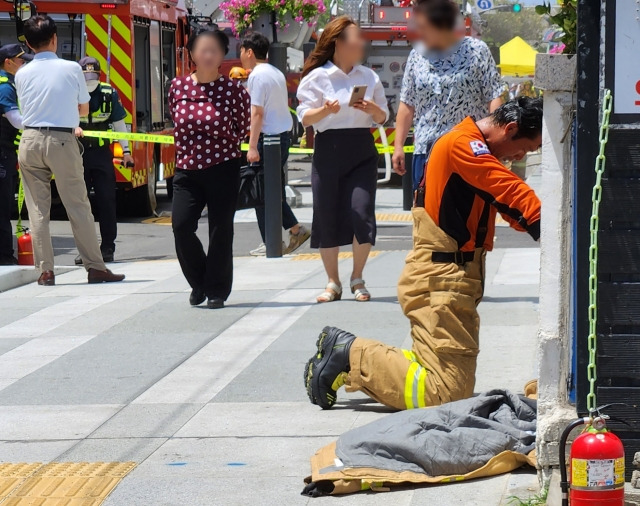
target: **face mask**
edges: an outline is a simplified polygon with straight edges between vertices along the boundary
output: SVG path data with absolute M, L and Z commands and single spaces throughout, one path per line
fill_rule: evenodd
M 86 82 L 87 88 L 89 92 L 90 93 L 91 93 L 97 89 L 99 85 L 100 84 L 98 80 L 90 80 Z

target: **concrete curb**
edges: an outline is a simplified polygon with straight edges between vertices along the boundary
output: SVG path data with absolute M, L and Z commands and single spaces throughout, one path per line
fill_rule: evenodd
M 32 283 L 37 281 L 39 274 L 37 270 L 30 266 L 0 266 L 0 292 L 5 292 L 12 289 Z M 67 266 L 62 267 L 55 267 L 54 270 L 56 276 L 60 275 L 75 269 L 75 267 Z

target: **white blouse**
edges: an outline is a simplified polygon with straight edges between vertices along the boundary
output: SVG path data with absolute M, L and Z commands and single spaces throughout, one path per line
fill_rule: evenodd
M 298 87 L 297 96 L 299 103 L 297 110 L 298 117 L 301 121 L 308 110 L 322 107 L 325 102 L 338 100 L 341 106 L 339 112 L 329 115 L 312 126 L 319 132 L 331 129 L 362 128 L 370 128 L 375 123 L 371 115 L 348 105 L 354 85 L 355 86 L 367 85 L 367 90 L 365 96 L 365 100 L 374 102 L 386 112 L 385 122 L 389 115 L 386 97 L 382 84 L 377 74 L 370 69 L 362 65 L 355 66 L 349 74 L 345 74 L 341 69 L 329 61 L 321 67 L 315 69 L 302 79 Z

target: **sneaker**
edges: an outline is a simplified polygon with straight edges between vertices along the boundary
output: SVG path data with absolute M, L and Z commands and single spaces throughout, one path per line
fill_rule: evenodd
M 258 247 L 250 251 L 250 255 L 253 256 L 266 256 L 266 247 L 265 243 L 261 243 Z
M 283 252 L 283 254 L 288 254 L 292 253 L 305 243 L 310 237 L 311 233 L 307 228 L 302 225 L 300 225 L 298 233 L 296 234 L 289 232 L 290 241 L 288 246 Z
M 336 402 L 338 389 L 345 384 L 350 367 L 349 360 L 350 347 L 355 339 L 353 334 L 334 327 L 325 327 L 318 337 L 317 344 L 318 352 L 308 362 L 305 368 L 304 375 L 305 386 L 311 403 L 319 405 L 323 409 L 330 409 Z
M 253 250 L 250 251 L 250 255 L 253 256 L 266 256 L 266 245 L 262 242 L 258 247 Z M 282 247 L 283 254 L 286 254 L 286 246 L 283 240 Z

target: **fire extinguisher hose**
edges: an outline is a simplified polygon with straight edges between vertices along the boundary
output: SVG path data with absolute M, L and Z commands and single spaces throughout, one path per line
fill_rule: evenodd
M 592 420 L 588 417 L 580 418 L 574 421 L 565 428 L 561 436 L 559 444 L 559 459 L 561 478 L 560 484 L 562 493 L 562 506 L 569 506 L 569 488 L 570 484 L 567 473 L 566 456 L 566 446 L 568 438 L 571 432 L 577 427 L 590 424 Z

